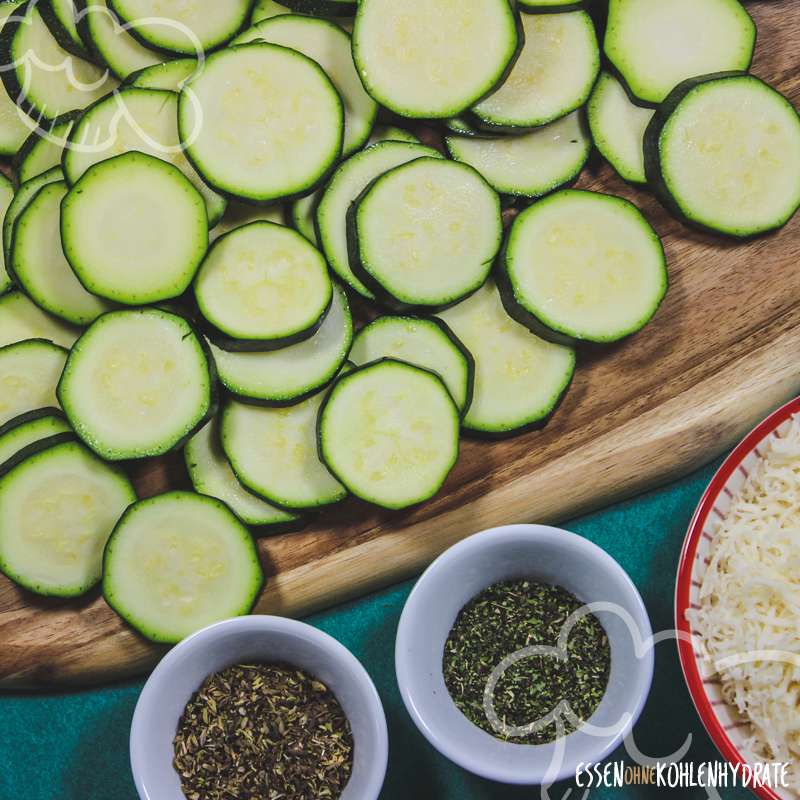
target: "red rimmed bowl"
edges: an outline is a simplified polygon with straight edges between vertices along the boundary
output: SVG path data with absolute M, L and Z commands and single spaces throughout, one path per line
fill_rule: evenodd
M 782 435 L 789 427 L 792 417 L 800 413 L 800 397 L 797 397 L 774 412 L 749 433 L 731 453 L 714 476 L 701 499 L 692 519 L 683 545 L 678 568 L 675 597 L 675 625 L 678 632 L 678 648 L 681 667 L 694 704 L 707 731 L 724 758 L 736 765 L 749 763 L 741 751 L 747 726 L 734 709 L 723 700 L 719 681 L 703 674 L 700 663 L 701 657 L 693 645 L 693 631 L 686 615 L 689 609 L 696 606 L 703 577 L 708 564 L 716 522 L 725 516 L 734 498 L 763 454 L 769 438 Z M 796 796 L 788 790 L 757 787 L 751 790 L 764 800 L 796 800 Z

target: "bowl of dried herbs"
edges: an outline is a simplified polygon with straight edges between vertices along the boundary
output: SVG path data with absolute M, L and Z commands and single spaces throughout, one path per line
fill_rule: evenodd
M 574 776 L 579 765 L 600 762 L 616 748 L 638 719 L 650 689 L 654 665 L 651 625 L 640 594 L 622 567 L 601 548 L 576 534 L 541 525 L 513 525 L 486 531 L 464 539 L 440 556 L 419 579 L 403 610 L 397 636 L 395 658 L 398 683 L 406 708 L 420 731 L 440 752 L 465 769 L 492 780 L 513 784 L 539 785 Z

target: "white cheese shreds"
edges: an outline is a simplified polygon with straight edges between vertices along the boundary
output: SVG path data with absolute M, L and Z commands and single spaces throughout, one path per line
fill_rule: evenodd
M 711 559 L 702 581 L 697 608 L 689 611 L 687 616 L 707 658 L 705 668 L 722 682 L 722 695 L 746 723 L 744 757 L 755 760 L 790 762 L 794 792 L 800 792 L 800 417 L 795 416 L 784 436 L 772 438 L 760 448 L 765 456 L 756 464 L 726 515 L 717 525 L 709 553 Z

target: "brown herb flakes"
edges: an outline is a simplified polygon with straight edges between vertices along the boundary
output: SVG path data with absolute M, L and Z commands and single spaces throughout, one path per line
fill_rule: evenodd
M 322 683 L 301 670 L 281 664 L 243 664 L 233 666 L 210 676 L 188 703 L 180 720 L 174 742 L 174 765 L 180 776 L 184 794 L 190 800 L 334 800 L 340 796 L 348 781 L 352 770 L 354 745 L 349 722 L 333 693 Z

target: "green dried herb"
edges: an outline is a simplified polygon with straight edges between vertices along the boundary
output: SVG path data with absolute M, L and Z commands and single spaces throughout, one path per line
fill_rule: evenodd
M 484 693 L 493 671 L 509 656 L 529 646 L 557 647 L 560 633 L 569 617 L 584 605 L 576 597 L 561 587 L 524 580 L 494 584 L 471 600 L 460 612 L 445 644 L 443 663 L 445 683 L 456 705 L 471 722 L 498 738 L 525 744 L 542 744 L 554 741 L 560 734 L 555 721 L 517 737 L 506 735 L 491 725 L 484 706 Z M 543 654 L 527 656 L 507 667 L 496 684 L 493 694 L 494 710 L 501 724 L 510 727 L 522 727 L 543 719 L 565 699 L 578 721 L 585 721 L 594 713 L 607 688 L 610 665 L 610 648 L 604 629 L 593 613 L 579 618 L 568 635 L 565 660 Z M 564 736 L 579 727 L 561 714 Z
M 188 703 L 180 720 L 174 742 L 174 765 L 180 776 L 184 794 L 190 800 L 333 800 L 341 796 L 352 771 L 354 745 L 349 722 L 333 693 L 323 684 L 299 669 L 279 664 L 261 665 L 242 664 L 233 666 L 210 676 Z

